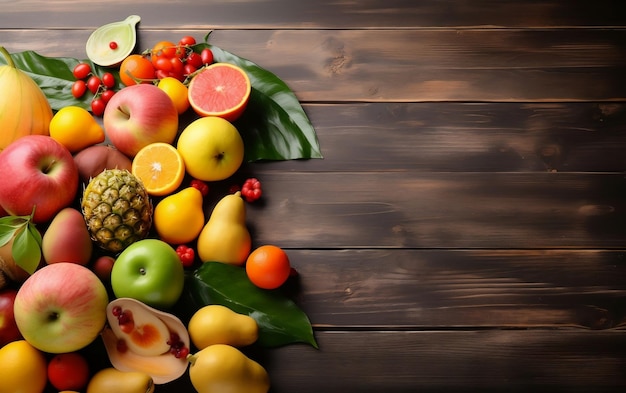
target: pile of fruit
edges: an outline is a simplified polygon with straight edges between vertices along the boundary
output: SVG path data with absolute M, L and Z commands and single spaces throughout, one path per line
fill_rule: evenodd
M 79 62 L 72 71 L 71 93 L 75 99 L 90 100 L 90 111 L 82 105 L 67 105 L 53 110 L 44 91 L 26 73 L 17 68 L 7 51 L 0 47 L 7 64 L 0 66 L 0 88 L 4 93 L 0 105 L 0 243 L 0 393 L 57 391 L 139 393 L 154 391 L 156 385 L 169 383 L 187 374 L 199 393 L 219 391 L 268 392 L 271 379 L 263 366 L 245 354 L 245 348 L 263 341 L 278 345 L 291 342 L 289 337 L 273 337 L 262 323 L 264 294 L 277 290 L 296 274 L 284 249 L 272 244 L 254 246 L 246 221 L 246 205 L 262 197 L 262 183 L 256 178 L 234 180 L 245 161 L 245 143 L 235 123 L 245 112 L 253 88 L 247 71 L 235 64 L 216 61 L 209 47 L 195 51 L 196 39 L 187 35 L 177 43 L 162 41 L 143 53 L 133 54 L 135 18 L 96 29 L 86 47 L 91 62 L 110 68 L 101 74 L 88 62 Z M 216 303 L 197 305 L 183 318 L 176 308 L 187 300 L 189 277 L 209 288 L 208 276 L 221 272 L 234 278 L 230 284 L 256 297 L 251 306 L 234 309 Z M 93 363 L 85 354 L 86 348 L 103 345 L 108 359 Z M 212 183 L 231 182 L 225 194 L 215 194 Z M 311 330 L 309 339 L 292 339 L 316 345 Z M 208 198 L 214 199 L 214 207 L 207 212 Z M 192 120 L 182 125 L 183 115 L 189 117 L 192 110 Z

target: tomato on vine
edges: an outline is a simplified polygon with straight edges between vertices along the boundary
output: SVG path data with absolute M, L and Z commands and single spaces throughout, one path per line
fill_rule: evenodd
M 116 83 L 115 78 L 113 74 L 109 72 L 107 72 L 102 75 L 102 83 L 106 88 L 110 89 L 114 88 Z
M 92 113 L 96 116 L 102 116 L 105 110 L 106 104 L 102 98 L 101 97 L 97 97 L 92 100 L 91 105 Z
M 181 38 L 178 44 L 180 46 L 191 46 L 196 44 L 196 41 L 194 37 L 192 36 L 185 36 Z
M 203 64 L 212 64 L 214 60 L 214 57 L 212 51 L 208 48 L 204 48 L 200 54 L 201 58 Z
M 72 94 L 75 98 L 79 98 L 83 96 L 86 93 L 87 87 L 86 83 L 82 80 L 76 80 L 72 85 L 71 90 Z
M 92 70 L 90 65 L 86 63 L 79 63 L 74 67 L 73 72 L 73 76 L 77 79 L 79 80 L 84 79 L 91 74 Z

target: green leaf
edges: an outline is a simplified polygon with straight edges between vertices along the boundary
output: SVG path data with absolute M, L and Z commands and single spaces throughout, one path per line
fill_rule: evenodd
M 318 348 L 308 316 L 290 299 L 278 290 L 270 291 L 261 289 L 253 285 L 248 279 L 244 269 L 240 267 L 217 262 L 206 262 L 194 272 L 193 276 L 188 280 L 188 291 L 194 303 L 199 307 L 211 304 L 218 304 L 228 307 L 236 312 L 250 316 L 256 320 L 259 326 L 259 335 L 258 344 L 265 347 L 275 347 L 295 343 L 306 343 Z
M 27 217 L 17 216 L 12 216 L 11 215 L 0 218 L 0 247 L 5 245 L 14 237 L 16 232 L 22 227 L 28 223 Z
M 252 89 L 249 101 L 245 112 L 235 123 L 246 143 L 246 161 L 269 160 L 284 160 L 306 158 L 322 158 L 321 152 L 316 133 L 309 119 L 296 96 L 286 84 L 274 74 L 251 61 L 226 51 L 214 45 L 200 44 L 193 50 L 200 51 L 206 47 L 210 48 L 216 62 L 224 62 L 234 64 L 244 69 L 250 78 Z
M 33 235 L 33 231 L 38 233 L 33 224 L 29 224 L 17 232 L 12 249 L 12 255 L 16 264 L 30 274 L 33 274 L 37 268 L 41 260 L 41 237 Z

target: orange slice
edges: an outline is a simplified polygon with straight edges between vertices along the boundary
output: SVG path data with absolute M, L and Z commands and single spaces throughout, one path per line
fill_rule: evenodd
M 246 72 L 241 68 L 235 65 L 227 63 L 214 63 L 201 71 L 192 78 L 188 87 L 188 95 L 190 104 L 199 116 L 215 116 L 223 118 L 231 122 L 237 119 L 244 111 L 250 98 L 251 86 L 250 80 Z
M 181 184 L 185 175 L 185 168 L 183 159 L 174 146 L 166 143 L 156 142 L 143 147 L 132 160 L 131 172 L 141 180 L 146 190 L 150 195 L 159 196 L 167 195 L 175 191 Z

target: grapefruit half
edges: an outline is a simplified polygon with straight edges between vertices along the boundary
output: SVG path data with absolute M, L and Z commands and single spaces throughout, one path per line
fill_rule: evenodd
M 246 72 L 241 68 L 235 65 L 227 63 L 215 63 L 208 66 L 193 77 L 190 82 L 188 88 L 188 94 L 190 105 L 199 116 L 214 116 L 223 118 L 231 122 L 235 120 L 243 113 L 249 100 L 251 89 L 251 85 L 250 80 Z

